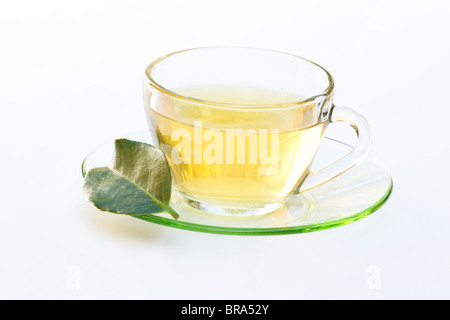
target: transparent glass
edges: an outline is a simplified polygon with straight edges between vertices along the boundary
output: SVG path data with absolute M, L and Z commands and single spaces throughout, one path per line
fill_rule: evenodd
M 368 216 L 381 207 L 388 199 L 392 191 L 393 184 L 390 174 L 379 161 L 369 156 L 357 165 L 330 181 L 304 192 L 291 196 L 281 207 L 274 211 L 263 215 L 249 216 L 226 216 L 201 212 L 189 205 L 180 194 L 174 192 L 170 204 L 179 214 L 177 221 L 167 213 L 163 213 L 144 215 L 129 215 L 131 217 L 170 227 L 194 231 L 234 235 L 274 235 L 313 232 L 350 224 Z M 92 168 L 109 166 L 114 156 L 115 147 L 114 139 L 92 150 L 85 158 L 82 165 L 82 172 L 83 178 Z M 351 146 L 329 137 L 325 137 L 315 158 L 314 167 L 319 167 L 327 165 L 331 159 L 339 158 L 352 150 Z M 151 139 L 147 130 L 126 134 L 123 138 L 154 144 L 158 142 Z
M 159 58 L 146 68 L 144 83 L 144 103 L 151 137 L 165 153 L 174 178 L 174 189 L 188 205 L 201 211 L 222 215 L 247 216 L 263 214 L 277 210 L 292 196 L 317 187 L 333 179 L 358 164 L 368 155 L 371 145 L 370 130 L 366 120 L 352 109 L 333 106 L 334 81 L 330 74 L 322 67 L 308 60 L 289 54 L 263 49 L 232 47 L 209 47 L 184 50 Z M 358 143 L 349 153 L 325 168 L 311 173 L 311 166 L 324 136 L 327 126 L 334 122 L 344 122 L 350 125 L 358 135 Z

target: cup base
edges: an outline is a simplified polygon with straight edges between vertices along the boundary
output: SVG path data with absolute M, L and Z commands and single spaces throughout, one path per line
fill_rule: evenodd
M 285 201 L 263 204 L 247 205 L 245 206 L 237 204 L 232 205 L 228 204 L 220 203 L 212 203 L 190 198 L 184 194 L 180 193 L 181 198 L 191 207 L 202 212 L 216 215 L 227 216 L 242 217 L 257 216 L 262 215 L 273 212 L 277 210 L 283 205 Z

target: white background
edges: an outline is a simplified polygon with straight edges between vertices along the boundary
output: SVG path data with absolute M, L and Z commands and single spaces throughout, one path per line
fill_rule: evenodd
M 129 1 L 0 1 L 0 220 L 0 299 L 350 299 L 450 299 L 450 215 L 448 138 L 450 58 L 450 6 L 448 1 L 248 1 L 244 0 L 210 1 L 139 0 Z M 388 168 L 394 178 L 394 191 L 387 203 L 371 216 L 350 225 L 313 233 L 264 237 L 227 236 L 192 232 L 156 225 L 131 218 L 98 211 L 82 197 L 80 166 L 85 155 L 100 144 L 126 133 L 146 129 L 143 107 L 141 83 L 145 66 L 159 56 L 180 49 L 211 45 L 233 45 L 259 47 L 289 52 L 315 61 L 330 71 L 336 82 L 335 103 L 355 108 L 369 120 L 374 136 L 372 155 Z

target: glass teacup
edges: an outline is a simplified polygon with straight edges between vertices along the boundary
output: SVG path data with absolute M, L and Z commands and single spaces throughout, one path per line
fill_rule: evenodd
M 146 68 L 144 83 L 144 98 L 146 114 L 153 140 L 158 142 L 166 157 L 172 172 L 175 191 L 179 193 L 189 205 L 209 213 L 233 215 L 252 215 L 268 213 L 277 209 L 290 197 L 325 183 L 359 163 L 369 152 L 371 145 L 371 135 L 366 119 L 351 109 L 333 105 L 334 81 L 330 74 L 322 67 L 308 60 L 289 54 L 270 50 L 238 47 L 207 47 L 179 51 L 159 58 Z M 316 172 L 310 172 L 311 165 L 328 125 L 333 122 L 346 122 L 358 133 L 358 141 L 352 152 L 327 167 Z

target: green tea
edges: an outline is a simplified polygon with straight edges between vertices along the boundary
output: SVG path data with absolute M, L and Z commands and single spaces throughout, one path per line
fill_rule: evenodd
M 207 101 L 216 101 L 206 106 L 194 102 L 178 101 L 151 109 L 150 116 L 156 132 L 160 147 L 165 153 L 173 175 L 175 189 L 189 199 L 213 204 L 242 206 L 280 201 L 293 192 L 306 177 L 325 129 L 325 123 L 307 125 L 316 122 L 315 104 L 299 108 L 289 106 L 297 101 L 301 101 L 301 97 L 258 89 L 219 87 L 201 87 L 179 90 L 183 95 Z

